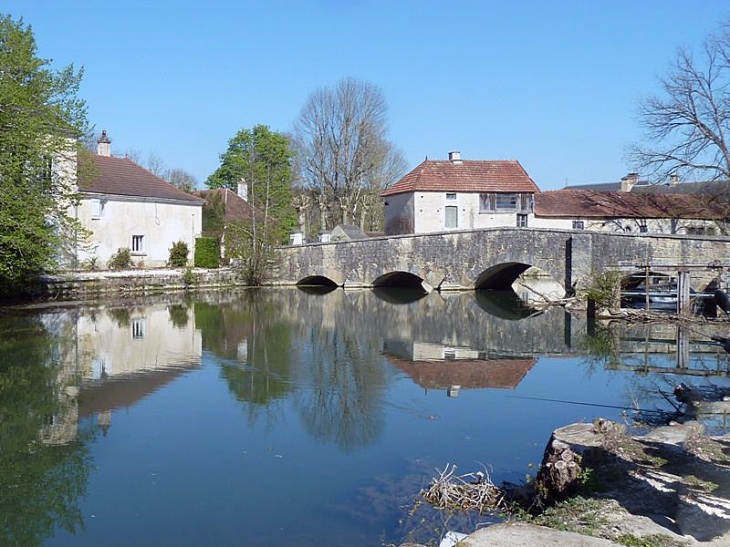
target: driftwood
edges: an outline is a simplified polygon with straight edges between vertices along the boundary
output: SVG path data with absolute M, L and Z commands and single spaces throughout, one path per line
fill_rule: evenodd
M 447 465 L 421 494 L 428 502 L 439 509 L 452 510 L 460 510 L 484 512 L 496 510 L 502 506 L 504 500 L 501 490 L 491 482 L 489 475 L 485 472 L 470 473 L 462 475 L 456 475 L 456 465 Z

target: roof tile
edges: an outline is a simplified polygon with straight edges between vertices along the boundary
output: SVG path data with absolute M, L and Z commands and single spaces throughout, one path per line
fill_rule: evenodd
M 635 194 L 623 192 L 605 192 L 589 190 L 558 190 L 542 192 L 535 196 L 535 215 L 539 217 L 570 218 L 654 218 L 716 219 L 722 216 L 721 210 L 704 196 L 693 194 Z
M 93 155 L 93 166 L 90 170 L 82 169 L 79 173 L 79 183 L 82 192 L 151 198 L 188 202 L 192 205 L 202 204 L 203 200 L 179 189 L 140 166 L 128 158 L 120 158 L 107 156 Z
M 465 160 L 457 161 L 425 160 L 410 172 L 381 194 L 383 197 L 402 193 L 418 191 L 461 192 L 540 192 L 538 187 L 517 160 Z

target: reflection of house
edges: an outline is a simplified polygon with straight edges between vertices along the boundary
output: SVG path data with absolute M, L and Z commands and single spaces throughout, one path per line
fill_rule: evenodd
M 504 389 L 514 389 L 538 361 L 534 357 L 520 358 L 492 357 L 481 351 L 469 348 L 455 347 L 418 342 L 406 342 L 387 340 L 384 345 L 384 353 L 391 363 L 406 374 L 417 384 L 425 389 L 448 389 L 455 386 L 465 389 L 481 389 L 485 388 Z
M 461 160 L 459 152 L 450 152 L 448 161 L 426 160 L 381 194 L 384 199 L 385 235 L 433 232 L 456 229 L 473 229 L 504 226 L 529 226 L 533 211 L 533 196 L 540 190 L 518 161 L 495 160 L 489 161 Z
M 470 359 L 451 361 L 424 360 L 418 361 L 389 357 L 390 361 L 399 369 L 405 373 L 417 384 L 425 389 L 448 389 L 453 386 L 459 386 L 463 389 L 482 389 L 486 388 L 501 389 L 515 389 L 536 363 L 536 358 L 524 359 Z
M 77 258 L 82 262 L 95 258 L 105 265 L 113 254 L 122 248 L 130 249 L 135 264 L 150 267 L 165 266 L 169 259 L 169 250 L 175 242 L 184 241 L 192 251 L 196 235 L 200 235 L 201 229 L 203 200 L 178 189 L 127 158 L 111 157 L 110 142 L 104 131 L 97 147 L 97 153 L 87 165 L 81 162 L 78 177 L 81 200 L 76 212 L 79 221 L 91 234 L 86 245 L 80 245 Z
M 167 306 L 162 304 L 135 308 L 109 308 L 82 315 L 76 321 L 76 349 L 73 354 L 75 369 L 81 381 L 78 397 L 79 414 L 82 418 L 97 412 L 101 426 L 108 427 L 111 417 L 110 412 L 117 408 L 131 406 L 149 394 L 172 382 L 185 372 L 198 367 L 202 353 L 202 344 L 200 331 L 196 329 L 190 310 L 182 306 Z

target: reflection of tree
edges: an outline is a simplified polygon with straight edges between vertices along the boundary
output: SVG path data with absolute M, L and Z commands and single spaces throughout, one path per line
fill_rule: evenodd
M 260 405 L 267 405 L 274 400 L 282 399 L 291 389 L 290 374 L 291 329 L 281 321 L 280 311 L 264 293 L 251 292 L 235 303 L 215 305 L 198 303 L 195 307 L 196 326 L 202 331 L 203 348 L 226 360 L 221 364 L 221 375 L 228 383 L 229 389 L 239 401 Z
M 384 421 L 381 405 L 381 395 L 387 384 L 386 372 L 377 352 L 366 338 L 343 337 L 340 331 L 320 331 L 312 330 L 311 354 L 302 365 L 305 376 L 301 379 L 307 386 L 299 403 L 300 413 L 306 430 L 318 440 L 333 442 L 346 453 L 374 444 L 382 432 Z
M 184 304 L 173 304 L 167 306 L 171 324 L 176 328 L 183 329 L 187 326 L 189 317 L 189 312 L 188 307 Z
M 55 417 L 64 415 L 64 403 L 61 395 L 67 386 L 62 378 L 60 353 L 54 348 L 54 340 L 38 320 L 14 318 L 0 321 L 0 543 L 4 545 L 39 545 L 59 527 L 73 533 L 83 527 L 82 516 L 76 501 L 84 495 L 92 461 L 87 446 L 89 439 L 87 434 L 78 435 L 66 445 L 49 445 L 40 441 L 40 433 Z

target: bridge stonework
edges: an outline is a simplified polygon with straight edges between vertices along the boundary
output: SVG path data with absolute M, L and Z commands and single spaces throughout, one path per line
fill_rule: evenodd
M 276 248 L 276 263 L 269 283 L 276 285 L 291 285 L 317 278 L 326 278 L 344 288 L 369 287 L 386 284 L 389 277 L 400 272 L 414 275 L 424 281 L 427 288 L 447 289 L 503 288 L 510 285 L 517 276 L 530 266 L 538 267 L 563 286 L 581 286 L 596 272 L 615 269 L 626 273 L 640 271 L 647 265 L 654 271 L 671 273 L 687 267 L 693 271 L 693 285 L 705 283 L 730 265 L 730 238 L 648 234 L 634 234 L 526 228 L 492 228 L 478 230 L 383 237 L 352 241 Z

